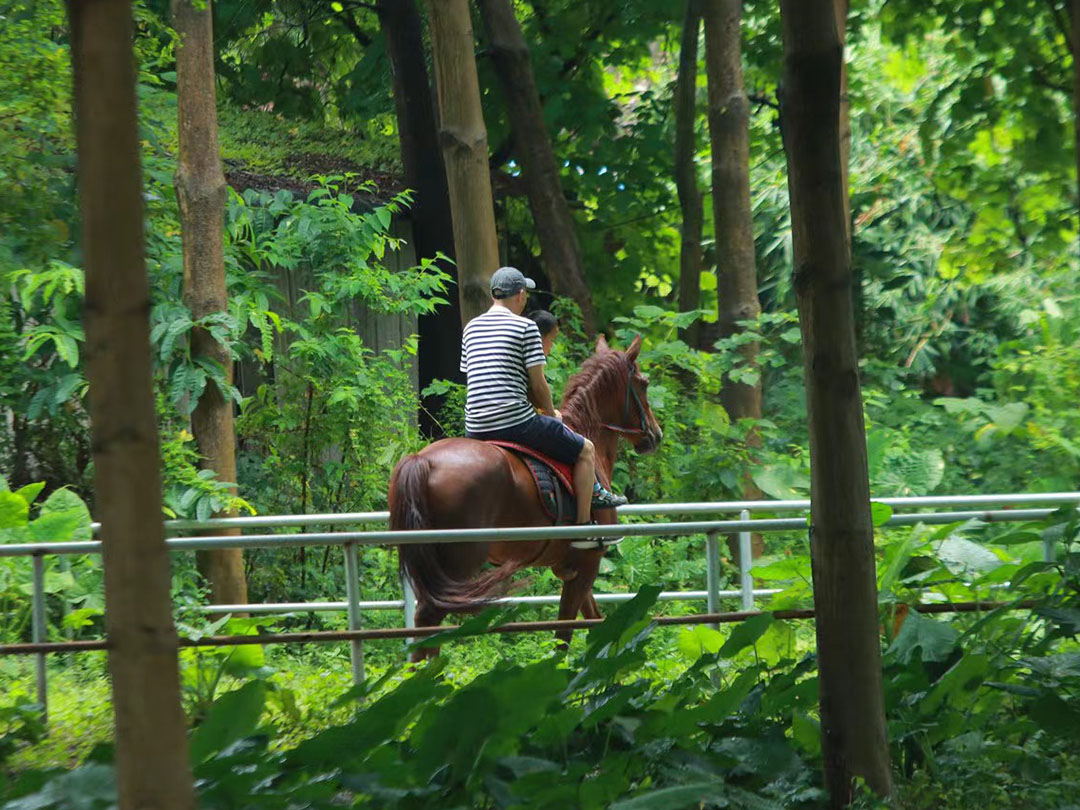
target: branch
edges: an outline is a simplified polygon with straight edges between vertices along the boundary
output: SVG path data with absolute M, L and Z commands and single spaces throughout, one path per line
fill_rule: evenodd
M 1076 53 L 1073 46 L 1070 27 L 1062 16 L 1056 0 L 1047 0 L 1049 6 L 1053 17 L 1056 24 L 1065 41 L 1067 47 L 1070 53 Z
M 353 15 L 350 8 L 347 12 L 336 16 L 352 34 L 359 44 L 365 48 L 369 47 L 372 43 L 372 39 L 359 25 Z M 370 4 L 358 3 L 359 6 L 373 8 Z
M 780 111 L 780 103 L 774 98 L 763 94 L 751 93 L 747 95 L 747 100 L 758 105 L 758 111 L 763 107 L 768 107 L 776 111 Z

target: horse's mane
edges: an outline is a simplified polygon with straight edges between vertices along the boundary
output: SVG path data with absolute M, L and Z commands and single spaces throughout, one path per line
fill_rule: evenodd
M 568 380 L 560 409 L 567 424 L 584 436 L 595 436 L 599 431 L 603 421 L 600 411 L 601 404 L 621 390 L 629 378 L 629 364 L 625 355 L 619 351 L 607 349 L 599 351 L 584 362 L 580 371 Z

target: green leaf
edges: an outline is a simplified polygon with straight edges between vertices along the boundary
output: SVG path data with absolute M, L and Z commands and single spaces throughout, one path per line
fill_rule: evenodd
M 724 636 L 719 631 L 704 625 L 697 625 L 692 627 L 685 627 L 680 630 L 677 640 L 677 647 L 684 656 L 691 661 L 696 661 L 705 653 L 716 654 L 724 644 Z
M 789 466 L 781 465 L 767 467 L 758 470 L 752 474 L 753 482 L 765 493 L 776 500 L 795 500 L 803 498 L 808 494 L 810 485 L 809 477 L 804 473 Z
M 979 653 L 964 654 L 936 683 L 919 707 L 921 713 L 925 715 L 934 715 L 948 698 L 966 691 L 970 693 L 982 685 L 990 666 L 990 658 L 985 654 Z
M 360 712 L 354 722 L 330 728 L 309 738 L 288 753 L 288 762 L 315 768 L 340 768 L 351 762 L 365 759 L 373 749 L 398 736 L 429 703 L 434 705 L 450 691 L 450 687 L 437 680 L 442 666 L 429 664 L 420 673 L 403 681 L 393 690 Z
M 886 654 L 894 656 L 903 663 L 908 664 L 919 649 L 921 661 L 944 661 L 951 655 L 956 646 L 959 635 L 958 631 L 949 624 L 928 618 L 914 610 L 910 610 L 900 630 Z
M 729 807 L 730 803 L 722 794 L 724 783 L 718 780 L 709 780 L 652 790 L 634 797 L 615 802 L 611 806 L 611 810 L 686 810 L 703 806 L 719 808 Z
M 937 555 L 941 561 L 951 573 L 961 576 L 969 577 L 990 571 L 1003 564 L 1002 560 L 991 551 L 976 543 L 956 535 L 951 535 L 939 544 L 937 550 Z
M 29 505 L 34 503 L 38 496 L 45 486 L 45 482 L 38 482 L 26 485 L 15 492 L 16 495 L 22 498 Z
M 53 527 L 63 540 L 92 540 L 91 516 L 88 508 L 83 500 L 71 489 L 65 487 L 53 491 L 41 506 L 38 521 L 55 516 L 65 522 L 62 530 L 58 525 Z
M 812 757 L 818 757 L 822 752 L 820 722 L 803 711 L 796 710 L 792 715 L 792 736 L 795 742 L 808 754 Z
M 872 522 L 874 527 L 880 527 L 886 524 L 891 518 L 894 512 L 893 508 L 887 504 L 876 502 L 871 502 L 871 510 Z
M 232 743 L 249 735 L 256 729 L 265 705 L 266 685 L 260 681 L 250 681 L 238 689 L 227 693 L 214 702 L 202 723 L 196 728 L 191 737 L 189 750 L 191 761 L 196 764 L 202 762 Z
M 18 528 L 26 525 L 28 520 L 29 506 L 26 500 L 22 497 L 9 491 L 2 491 L 0 495 L 0 529 Z
M 595 658 L 609 645 L 615 643 L 630 629 L 645 618 L 661 590 L 659 585 L 643 585 L 632 599 L 624 603 L 600 625 L 590 629 L 587 640 L 586 659 Z
M 769 613 L 761 613 L 735 625 L 729 637 L 719 652 L 720 658 L 731 658 L 744 649 L 754 644 L 769 628 L 773 622 L 773 616 Z

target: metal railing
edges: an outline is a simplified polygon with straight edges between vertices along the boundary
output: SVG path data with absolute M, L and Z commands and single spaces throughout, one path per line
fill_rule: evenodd
M 363 610 L 404 609 L 406 629 L 415 627 L 415 597 L 406 580 L 402 600 L 360 600 L 358 546 L 475 541 L 517 541 L 641 536 L 668 537 L 704 534 L 706 538 L 706 591 L 662 592 L 660 600 L 706 600 L 709 614 L 717 613 L 720 599 L 739 597 L 743 611 L 753 611 L 755 597 L 777 593 L 770 589 L 754 590 L 750 549 L 752 533 L 800 530 L 808 526 L 806 517 L 752 519 L 750 513 L 808 511 L 810 500 L 703 502 L 623 506 L 618 509 L 619 516 L 643 517 L 739 513 L 739 520 L 708 520 L 549 527 L 399 531 L 365 530 L 366 524 L 387 522 L 388 512 L 243 517 L 166 521 L 167 547 L 174 552 L 226 548 L 274 548 L 304 546 L 343 546 L 347 601 L 204 606 L 201 610 L 210 613 L 271 613 L 346 610 L 350 631 L 359 631 Z M 884 526 L 951 523 L 972 520 L 991 522 L 1042 520 L 1055 510 L 1046 507 L 1080 503 L 1080 492 L 1060 493 L 882 498 L 873 500 L 899 510 L 950 507 L 1044 507 L 1016 509 L 1012 508 L 893 514 Z M 44 555 L 100 554 L 100 540 L 0 545 L 0 557 L 29 556 L 33 559 L 32 634 L 34 644 L 44 644 L 46 635 L 44 576 Z M 740 565 L 739 590 L 720 590 L 719 534 L 732 534 L 738 537 Z M 219 529 L 285 528 L 332 525 L 360 526 L 362 531 L 304 532 L 286 535 L 272 534 L 177 537 L 185 532 Z M 37 653 L 36 674 L 38 701 L 45 707 L 47 695 L 45 653 Z M 361 640 L 350 639 L 353 679 L 362 682 L 364 673 Z M 496 604 L 557 604 L 559 596 L 505 597 Z M 631 599 L 632 593 L 595 594 L 598 602 L 616 602 Z M 1045 540 L 1044 553 L 1047 559 L 1053 559 L 1053 541 Z M 91 524 L 95 534 L 100 530 L 100 523 Z

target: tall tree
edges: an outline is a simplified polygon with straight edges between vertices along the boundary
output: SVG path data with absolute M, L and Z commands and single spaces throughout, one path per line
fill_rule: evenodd
M 712 189 L 717 268 L 719 338 L 728 338 L 745 331 L 741 323 L 760 316 L 749 178 L 749 104 L 743 81 L 741 42 L 742 0 L 704 0 L 704 21 L 708 91 L 708 115 L 712 162 Z M 721 392 L 721 402 L 732 421 L 761 418 L 762 389 L 759 375 L 755 381 L 738 381 L 726 376 Z M 744 371 L 757 372 L 758 341 L 746 341 L 739 348 Z M 756 499 L 762 494 L 747 474 L 743 487 L 745 498 Z M 753 447 L 760 439 L 752 430 L 745 441 Z M 733 537 L 728 539 L 733 554 L 737 556 L 737 540 Z M 759 534 L 753 542 L 759 555 L 762 542 Z
M 175 183 L 180 213 L 183 255 L 183 299 L 196 320 L 228 309 L 223 247 L 226 183 L 221 166 L 216 107 L 211 0 L 172 0 L 172 17 L 179 39 L 176 51 L 179 149 Z M 205 387 L 191 416 L 191 425 L 204 468 L 214 471 L 220 481 L 236 482 L 235 441 L 232 400 L 213 383 Z M 245 604 L 248 597 L 241 549 L 219 549 L 199 552 L 199 567 L 210 582 L 213 599 L 218 603 Z M 197 328 L 191 332 L 191 356 L 221 366 L 228 382 L 232 382 L 232 361 L 229 351 L 205 329 Z
M 509 115 L 514 140 L 519 151 L 527 193 L 540 245 L 544 268 L 556 293 L 573 298 L 581 309 L 586 330 L 590 334 L 595 333 L 595 318 L 590 291 L 585 280 L 579 245 L 572 216 L 561 186 L 559 173 L 533 74 L 528 47 L 509 0 L 478 0 L 492 56 Z
M 1071 39 L 1070 43 L 1073 63 L 1073 108 L 1074 130 L 1074 147 L 1077 172 L 1077 201 L 1080 202 L 1080 0 L 1074 0 L 1070 3 L 1071 17 Z
M 439 133 L 445 166 L 453 223 L 462 324 L 485 311 L 490 303 L 489 278 L 500 263 L 488 160 L 487 135 L 482 113 L 474 50 L 474 40 L 468 0 L 427 0 L 439 112 Z
M 804 351 L 811 462 L 811 541 L 822 732 L 826 782 L 833 807 L 844 807 L 851 801 L 854 778 L 860 777 L 880 795 L 891 792 L 891 776 L 884 717 L 872 520 L 870 510 L 866 444 L 853 319 L 850 258 L 846 243 L 839 135 L 839 106 L 842 53 L 832 0 L 781 0 L 784 54 L 781 124 L 788 164 L 796 288 Z
M 700 281 L 703 264 L 702 250 L 703 212 L 702 194 L 698 187 L 695 162 L 696 146 L 698 42 L 701 25 L 701 0 L 687 0 L 685 9 L 674 101 L 675 131 L 675 176 L 682 217 L 681 227 L 679 301 L 680 312 L 694 310 L 700 308 Z M 684 338 L 690 346 L 701 347 L 701 324 L 696 322 L 685 330 Z
M 161 512 L 160 458 L 153 394 L 148 320 L 150 301 L 144 254 L 142 183 L 135 89 L 134 33 L 130 0 L 73 0 L 68 4 L 74 77 L 79 190 L 85 282 L 86 362 L 96 505 L 102 528 L 109 663 L 114 708 L 118 804 L 124 810 L 152 807 L 167 810 L 193 810 L 195 803 L 180 696 L 176 636 L 170 600 L 170 570 Z
M 413 0 L 378 0 L 377 11 L 390 61 L 401 155 L 406 185 L 415 191 L 411 212 L 414 242 L 417 257 L 431 258 L 441 252 L 452 259 L 455 255 L 453 226 L 444 163 L 439 145 L 434 102 L 428 76 L 421 18 Z M 422 389 L 435 379 L 453 379 L 459 374 L 461 307 L 455 290 L 450 290 L 449 304 L 419 319 L 419 382 Z M 451 266 L 448 271 L 456 279 L 456 270 Z

